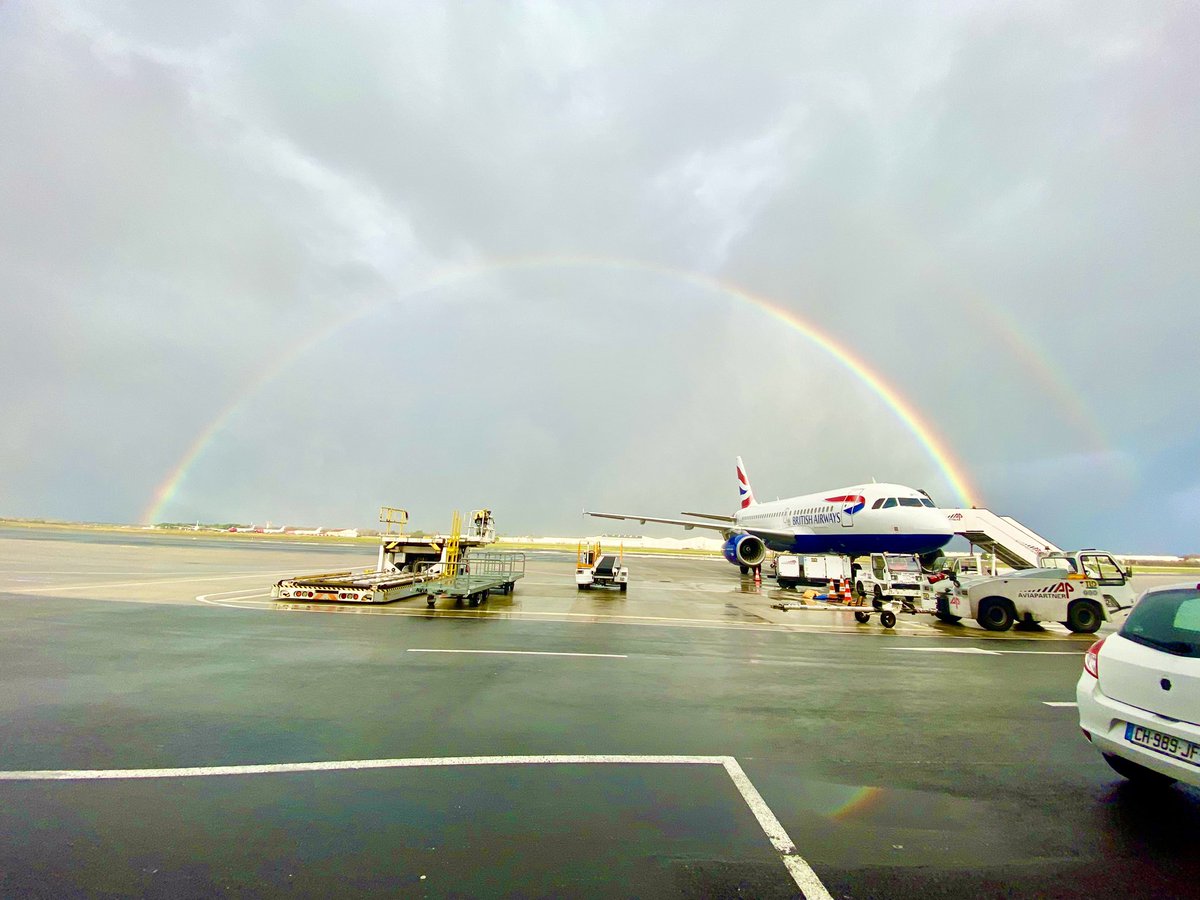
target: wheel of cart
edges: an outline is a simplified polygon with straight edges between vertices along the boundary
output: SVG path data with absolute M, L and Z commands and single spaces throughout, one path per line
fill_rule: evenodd
M 869 622 L 870 618 L 870 614 L 864 611 L 856 611 L 854 614 L 854 618 L 860 623 L 865 624 Z
M 896 616 L 894 612 L 890 610 L 882 610 L 880 613 L 880 624 L 887 629 L 893 629 L 896 623 Z
M 432 609 L 435 605 L 436 601 L 436 597 L 432 594 L 428 594 L 426 600 L 427 598 L 427 607 Z

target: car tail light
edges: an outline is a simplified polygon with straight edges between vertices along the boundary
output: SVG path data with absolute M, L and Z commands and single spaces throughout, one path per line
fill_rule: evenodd
M 1101 639 L 1093 644 L 1087 651 L 1084 658 L 1084 667 L 1086 672 L 1094 678 L 1098 678 L 1098 655 L 1105 639 Z

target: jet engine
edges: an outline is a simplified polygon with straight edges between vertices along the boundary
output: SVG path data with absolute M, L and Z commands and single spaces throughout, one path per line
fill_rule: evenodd
M 762 540 L 752 535 L 744 534 L 730 536 L 723 546 L 723 555 L 732 564 L 745 568 L 757 566 L 763 562 L 766 554 L 766 549 Z

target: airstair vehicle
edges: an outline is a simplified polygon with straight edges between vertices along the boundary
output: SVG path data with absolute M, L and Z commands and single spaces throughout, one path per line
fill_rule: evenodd
M 1013 569 L 1037 568 L 1041 557 L 1050 553 L 1062 552 L 1060 548 L 1021 524 L 1011 517 L 998 515 L 986 509 L 969 508 L 965 509 L 944 509 L 955 534 L 963 537 L 974 546 L 994 555 L 999 562 Z

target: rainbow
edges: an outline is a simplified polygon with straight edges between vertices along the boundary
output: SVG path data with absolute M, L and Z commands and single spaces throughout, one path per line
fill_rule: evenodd
M 189 471 L 240 408 L 275 378 L 329 337 L 359 320 L 397 302 L 437 290 L 457 282 L 499 272 L 562 268 L 604 269 L 655 274 L 687 283 L 700 289 L 747 303 L 797 332 L 844 366 L 895 414 L 933 461 L 964 506 L 978 502 L 978 493 L 936 429 L 919 414 L 913 405 L 849 348 L 777 302 L 706 274 L 634 260 L 579 256 L 537 256 L 484 261 L 439 271 L 418 287 L 386 300 L 370 303 L 334 319 L 282 353 L 257 375 L 198 433 L 171 471 L 160 481 L 140 518 L 145 525 L 160 521 L 164 510 L 177 494 Z
M 839 821 L 844 821 L 858 814 L 867 812 L 879 806 L 887 793 L 882 788 L 870 786 L 856 788 L 841 805 L 829 812 L 830 817 Z

